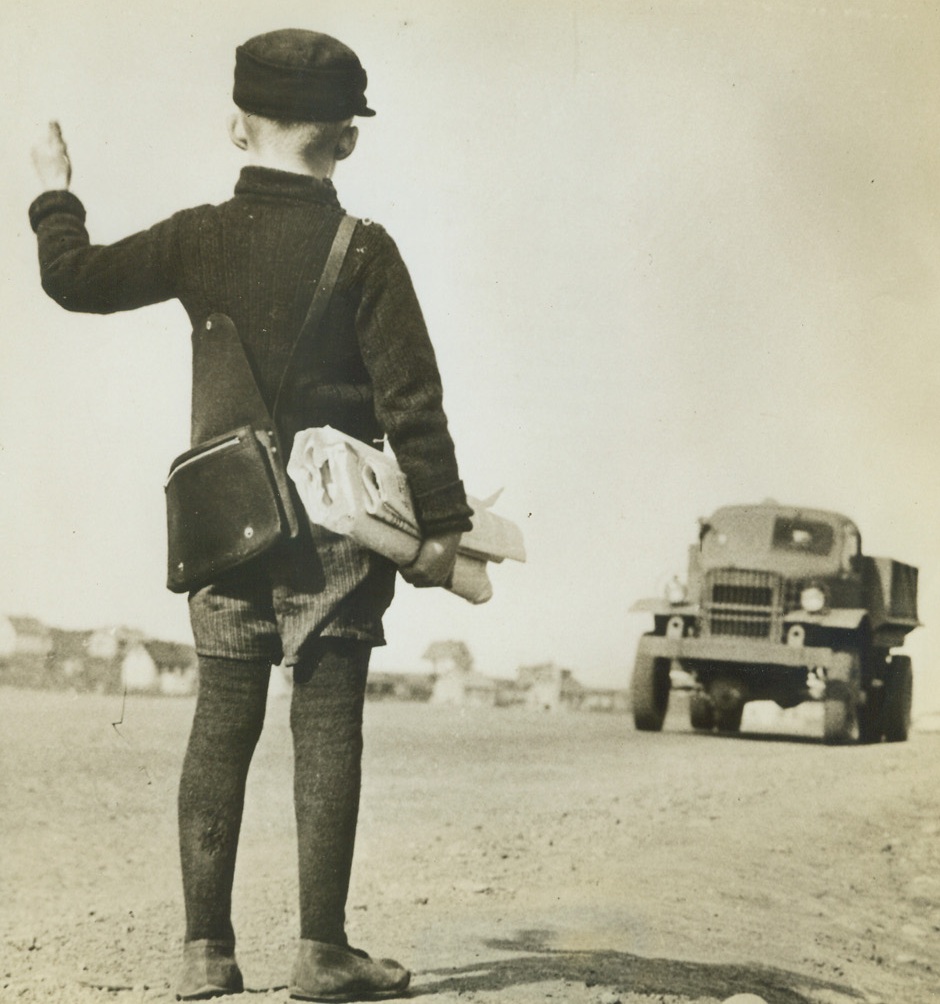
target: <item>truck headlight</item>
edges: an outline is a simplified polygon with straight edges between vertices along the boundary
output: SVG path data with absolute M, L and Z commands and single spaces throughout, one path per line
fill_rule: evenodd
M 684 604 L 688 596 L 687 587 L 675 576 L 667 585 L 665 589 L 665 598 L 669 604 L 675 606 Z
M 808 613 L 818 613 L 826 607 L 826 595 L 823 589 L 816 585 L 806 587 L 801 591 L 800 598 L 800 602 L 802 609 Z

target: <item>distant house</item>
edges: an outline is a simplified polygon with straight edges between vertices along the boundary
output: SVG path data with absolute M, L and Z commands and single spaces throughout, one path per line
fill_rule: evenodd
M 497 681 L 472 670 L 455 669 L 436 677 L 431 698 L 432 703 L 439 704 L 484 706 L 496 707 L 500 689 Z
M 185 696 L 193 693 L 196 687 L 197 673 L 197 656 L 192 646 L 174 642 L 147 639 L 128 643 L 123 649 L 120 659 L 120 677 L 122 685 L 128 692 L 145 693 L 157 693 L 169 696 Z
M 430 674 L 371 671 L 368 676 L 366 695 L 370 700 L 393 700 L 423 702 L 428 702 L 432 696 L 436 678 Z
M 69 631 L 58 629 L 52 629 L 53 644 L 47 662 L 47 670 L 50 674 L 50 679 L 57 678 L 57 683 L 79 689 L 98 690 L 111 690 L 101 673 L 90 671 L 104 668 L 95 663 L 87 648 L 91 632 L 85 631 Z
M 130 693 L 152 693 L 159 690 L 159 673 L 155 662 L 144 644 L 139 643 L 130 646 L 121 659 L 120 667 L 122 686 Z
M 194 690 L 196 676 L 196 655 L 192 646 L 147 639 L 141 631 L 120 626 L 89 630 L 69 630 L 47 627 L 35 618 L 0 616 L 0 682 L 15 686 L 39 689 L 68 689 L 81 692 L 114 693 L 122 691 L 186 695 Z
M 585 689 L 581 704 L 581 710 L 599 712 L 622 713 L 628 713 L 631 709 L 629 693 L 626 689 L 606 689 L 591 688 Z
M 386 672 L 374 671 L 370 671 L 367 678 L 366 687 L 366 698 L 373 700 L 381 700 L 393 698 L 395 685 L 392 678 L 393 674 Z
M 43 680 L 33 680 L 32 685 L 99 693 L 111 693 L 119 691 L 121 685 L 120 646 L 115 642 L 111 631 L 75 631 L 52 628 L 52 646 L 45 659 Z
M 197 658 L 195 650 L 192 646 L 180 643 L 156 640 L 148 640 L 142 643 L 153 664 L 156 674 L 156 689 L 161 693 L 168 696 L 184 696 L 194 693 L 197 685 Z
M 435 704 L 474 705 L 496 706 L 498 686 L 496 681 L 474 670 L 472 653 L 463 641 L 434 641 L 424 653 L 423 658 L 431 663 L 434 682 L 430 700 Z
M 432 642 L 421 657 L 431 663 L 432 673 L 436 676 L 457 671 L 473 671 L 473 657 L 467 645 L 461 641 L 448 640 Z
M 73 686 L 72 680 L 83 680 L 85 667 L 84 649 L 81 638 L 72 638 L 76 633 L 49 628 L 32 618 L 0 618 L 2 626 L 3 648 L 0 658 L 0 680 L 9 685 L 38 689 L 54 689 Z M 63 637 L 67 637 L 68 643 L 64 657 L 60 662 L 55 655 Z M 13 628 L 13 634 L 9 633 L 8 626 Z
M 524 706 L 526 702 L 525 692 L 520 687 L 517 680 L 509 678 L 495 678 L 496 690 L 495 704 L 502 708 Z
M 517 685 L 525 696 L 524 704 L 531 709 L 548 711 L 573 710 L 580 708 L 586 689 L 575 679 L 571 670 L 560 667 L 551 662 L 529 666 L 520 667 L 517 674 Z
M 114 625 L 89 631 L 87 645 L 89 655 L 98 658 L 112 660 L 117 658 L 130 647 L 135 644 L 144 642 L 146 636 L 141 630 L 119 625 Z
M 52 648 L 52 630 L 35 618 L 23 616 L 0 616 L 0 658 L 21 655 L 44 657 Z

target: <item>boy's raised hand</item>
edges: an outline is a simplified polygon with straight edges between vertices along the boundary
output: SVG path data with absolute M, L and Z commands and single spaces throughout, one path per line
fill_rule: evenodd
M 45 191 L 69 189 L 71 175 L 71 166 L 65 142 L 58 121 L 51 121 L 45 135 L 32 147 L 32 161 Z

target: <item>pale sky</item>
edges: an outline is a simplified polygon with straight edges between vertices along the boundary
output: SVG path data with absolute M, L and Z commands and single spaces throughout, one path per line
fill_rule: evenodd
M 4 327 L 0 395 L 0 557 L 0 610 L 72 628 L 124 623 L 166 638 L 188 640 L 186 603 L 164 589 L 163 479 L 171 459 L 188 446 L 189 328 L 176 303 L 105 318 L 66 314 L 41 293 L 26 208 L 38 191 L 28 149 L 49 118 L 61 120 L 93 241 L 108 243 L 190 205 L 229 198 L 242 161 L 225 135 L 235 46 L 255 33 L 289 25 L 327 31 L 356 48 L 369 74 L 368 96 L 377 118 L 362 121 L 359 148 L 334 179 L 346 210 L 382 222 L 400 244 L 422 302 L 444 375 L 445 400 L 467 489 L 480 497 L 505 487 L 497 509 L 525 530 L 530 561 L 493 567 L 494 599 L 483 607 L 401 584 L 376 667 L 422 670 L 421 653 L 434 638 L 463 638 L 483 672 L 509 676 L 520 663 L 556 660 L 590 684 L 625 686 L 644 619 L 627 609 L 683 569 L 699 518 L 721 505 L 767 499 L 846 512 L 859 523 L 866 551 L 907 560 L 921 568 L 921 628 L 911 639 L 919 707 L 940 706 L 940 661 L 932 654 L 940 625 L 940 467 L 935 460 L 940 419 L 940 105 L 940 5 L 916 2 L 726 2 L 351 0 L 318 4 L 248 0 L 206 5 L 95 0 L 81 7 L 37 0 L 7 8 L 0 73 L 8 112 L 4 134 L 6 267 L 0 281 Z

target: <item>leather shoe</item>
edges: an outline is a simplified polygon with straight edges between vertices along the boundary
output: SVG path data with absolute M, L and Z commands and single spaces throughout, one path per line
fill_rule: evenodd
M 199 940 L 185 943 L 183 947 L 183 969 L 176 996 L 177 1000 L 202 1000 L 242 992 L 244 988 L 242 975 L 235 959 L 233 942 L 212 940 Z
M 384 1000 L 402 995 L 410 982 L 411 973 L 392 959 L 373 960 L 363 951 L 346 946 L 308 940 L 301 940 L 291 979 L 290 998 L 332 1004 L 344 1002 Z

